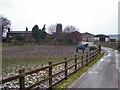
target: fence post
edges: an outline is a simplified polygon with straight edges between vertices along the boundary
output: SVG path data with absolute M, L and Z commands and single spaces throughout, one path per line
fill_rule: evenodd
M 88 53 L 86 53 L 86 67 L 88 64 Z
M 25 76 L 23 75 L 19 78 L 20 88 L 20 90 L 24 90 L 25 88 Z M 20 69 L 19 72 L 19 74 L 23 74 L 25 72 L 25 69 Z
M 52 76 L 52 67 L 49 67 L 49 77 Z M 50 78 L 49 81 L 49 86 L 53 85 L 52 84 L 52 78 Z M 52 65 L 52 62 L 49 62 L 49 66 Z M 49 89 L 52 90 L 52 87 Z
M 83 54 L 81 57 L 82 62 L 81 64 L 83 67 Z
M 67 71 L 69 70 L 66 70 L 67 68 L 67 58 L 65 58 L 65 79 L 66 81 L 67 77 Z
M 91 59 L 94 60 L 94 51 L 90 54 L 92 55 Z
M 99 45 L 99 54 L 101 51 L 101 45 Z
M 93 54 L 94 54 L 94 59 L 95 61 L 96 52 L 95 50 Z
M 77 66 L 77 64 L 76 66 L 77 62 L 77 55 L 75 55 L 75 72 L 76 74 Z
M 91 62 L 91 52 L 90 50 L 89 57 L 90 57 L 89 59 Z

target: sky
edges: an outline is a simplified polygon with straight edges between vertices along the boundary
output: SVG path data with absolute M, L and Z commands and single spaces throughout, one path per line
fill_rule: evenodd
M 25 31 L 25 28 L 28 27 L 28 30 L 31 31 L 33 26 L 37 24 L 40 27 L 38 28 L 42 28 L 44 24 L 46 24 L 46 28 L 53 24 L 60 23 L 63 25 L 63 30 L 66 25 L 72 25 L 79 29 L 80 34 L 81 33 L 88 32 L 94 34 L 117 34 L 118 32 L 118 3 L 120 0 L 0 0 L 0 15 L 1 15 L 8 18 L 11 22 L 12 31 Z

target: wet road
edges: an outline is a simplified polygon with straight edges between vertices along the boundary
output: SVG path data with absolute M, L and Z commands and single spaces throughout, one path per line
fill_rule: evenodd
M 117 88 L 119 87 L 120 89 L 120 68 L 119 70 L 120 66 L 120 53 L 118 56 L 118 52 L 115 50 L 108 48 L 102 47 L 102 48 L 106 53 L 103 58 L 101 58 L 99 62 L 95 65 L 76 81 L 69 87 L 72 88 Z

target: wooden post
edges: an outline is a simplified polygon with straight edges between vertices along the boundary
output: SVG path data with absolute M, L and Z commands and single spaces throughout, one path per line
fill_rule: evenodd
M 95 54 L 94 56 L 95 52 L 95 51 L 91 54 L 93 54 L 93 61 L 94 59 Z
M 89 61 L 91 61 L 91 53 L 90 51 L 88 55 Z
M 96 52 L 95 50 L 93 54 L 94 54 L 94 59 L 95 61 L 95 56 Z
M 88 52 L 86 55 L 86 67 L 88 64 Z
M 67 78 L 67 69 L 66 71 L 67 67 L 67 60 L 66 62 L 67 58 L 65 58 L 65 62 L 66 60 L 65 65 L 65 78 L 66 76 L 65 81 Z
M 90 57 L 89 59 L 91 62 L 91 52 L 90 50 L 89 57 Z
M 91 46 L 89 49 L 90 53 L 92 49 L 92 48 Z
M 24 90 L 25 88 L 25 76 L 24 75 L 20 77 L 19 80 L 20 86 L 20 90 Z M 19 74 L 23 74 L 25 71 L 25 69 L 21 69 L 20 71 L 19 69 Z
M 94 52 L 92 52 L 91 55 L 92 55 L 91 59 L 94 60 Z
M 99 54 L 101 51 L 101 45 L 99 45 Z
M 49 77 L 52 76 L 52 67 L 49 67 Z M 52 78 L 50 78 L 49 81 L 49 86 L 53 85 L 52 84 Z M 52 65 L 52 62 L 49 62 L 49 66 Z M 52 88 L 49 89 L 52 90 Z
M 81 57 L 82 62 L 81 64 L 83 67 L 83 54 Z
M 77 64 L 76 66 L 77 62 L 77 55 L 75 55 L 75 72 L 76 74 L 77 66 Z

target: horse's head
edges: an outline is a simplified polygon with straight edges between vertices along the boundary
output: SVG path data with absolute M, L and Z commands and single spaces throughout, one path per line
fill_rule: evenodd
M 83 45 L 86 47 L 88 47 L 88 44 Z

